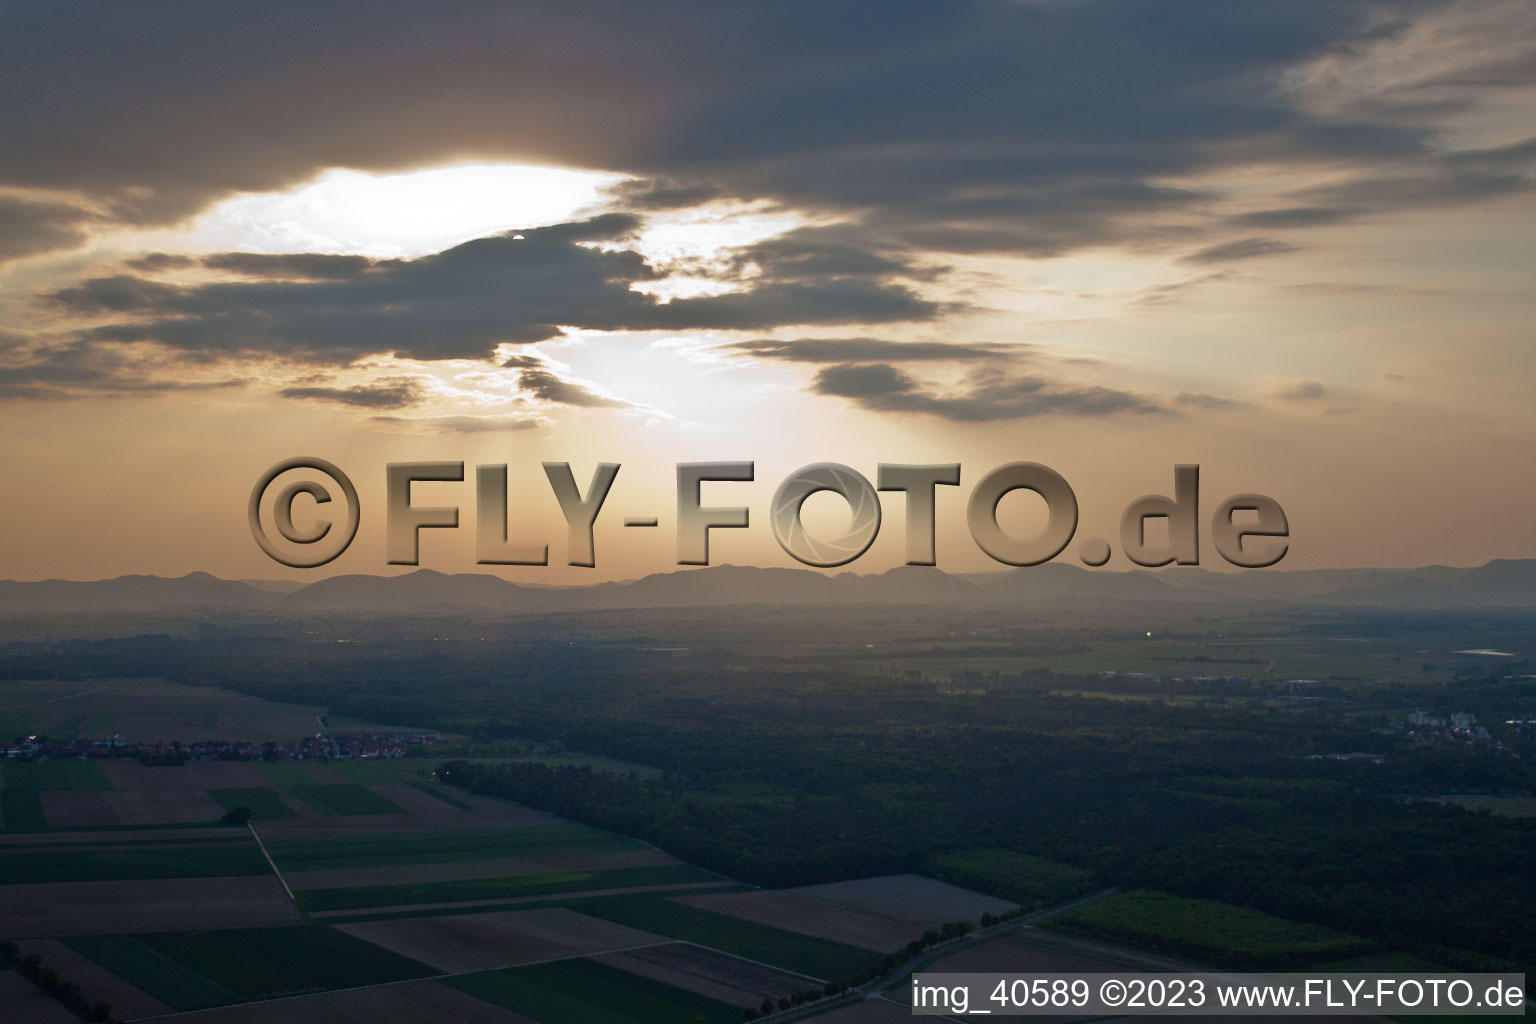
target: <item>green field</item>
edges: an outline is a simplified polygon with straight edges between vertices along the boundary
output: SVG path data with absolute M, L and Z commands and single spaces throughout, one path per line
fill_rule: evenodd
M 467 879 L 437 882 L 308 890 L 297 894 L 300 907 L 309 912 L 400 906 L 416 904 L 534 897 L 597 890 L 693 883 L 718 880 L 718 875 L 686 864 L 593 871 L 564 872 L 482 879 Z
M 393 813 L 405 813 L 404 809 L 360 785 L 354 784 L 335 785 L 287 785 L 289 792 L 310 807 L 326 815 L 359 815 Z
M 430 781 L 437 762 L 393 760 L 388 762 L 370 759 L 331 761 L 327 766 L 354 783 L 370 784 L 391 783 L 408 785 L 460 810 L 473 810 L 470 805 L 452 795 L 445 786 Z
M 571 824 L 538 827 L 435 831 L 371 835 L 366 845 L 349 838 L 272 839 L 267 842 L 268 849 L 283 871 L 354 867 L 460 862 L 567 851 L 574 853 L 629 851 L 646 849 L 646 844 L 586 826 Z
M 93 791 L 109 791 L 113 788 L 100 762 L 71 759 L 52 759 L 45 761 L 5 761 L 0 768 L 0 776 L 6 789 L 25 789 L 55 791 L 86 790 Z
M 1254 910 L 1203 899 L 1192 899 L 1146 890 L 1134 890 L 1087 904 L 1045 921 L 1045 927 L 1190 957 L 1220 966 L 1244 969 L 1291 969 L 1372 953 L 1376 946 L 1363 938 L 1319 926 L 1287 920 Z
M 174 932 L 112 936 L 81 936 L 64 940 L 67 945 L 181 1011 L 293 994 L 379 984 L 429 976 L 438 973 L 430 967 L 322 925 L 199 932 Z
M 296 817 L 296 812 L 284 803 L 274 789 L 263 787 L 243 787 L 239 788 L 215 789 L 207 791 L 227 811 L 242 806 L 249 808 L 255 820 Z
M 835 979 L 863 972 L 876 958 L 871 952 L 844 944 L 800 934 L 677 903 L 660 895 L 641 894 L 587 899 L 571 903 L 572 909 L 639 929 L 706 946 L 814 978 Z
M 0 791 L 0 814 L 3 818 L 4 826 L 8 828 L 42 828 L 45 824 L 44 812 L 38 794 L 35 790 L 6 788 Z
M 405 784 L 457 809 L 465 811 L 473 811 L 473 807 L 452 795 L 445 787 L 439 784 L 415 780 L 406 780 Z
M 255 766 L 275 785 L 287 787 L 312 785 L 315 781 L 295 763 L 288 761 L 258 761 Z
M 690 1024 L 696 1020 L 710 1024 L 734 1024 L 742 1019 L 743 1008 L 711 999 L 632 973 L 587 959 L 573 959 L 449 978 L 446 983 L 474 996 L 546 1024 Z
M 155 936 L 102 935 L 73 937 L 62 940 L 64 944 L 176 1009 L 188 1011 L 243 1001 L 243 993 L 213 980 L 182 964 L 145 940 Z
M 143 879 L 243 876 L 268 874 L 270 870 L 254 843 L 238 844 L 203 844 L 189 847 L 171 846 L 145 846 L 102 848 L 79 846 L 67 850 L 8 850 L 0 853 L 0 877 L 9 883 L 65 882 Z
M 998 848 L 977 848 L 944 852 L 929 858 L 928 873 L 934 877 L 1015 902 L 1027 910 L 1040 908 L 1061 902 L 1092 890 L 1096 883 L 1092 873 L 1047 859 Z
M 393 762 L 387 764 L 378 760 L 345 759 L 329 761 L 325 764 L 328 768 L 352 782 L 370 784 L 401 781 L 403 773 L 392 766 Z
M 62 791 L 73 789 L 63 760 L 52 759 L 44 761 L 25 761 L 7 760 L 0 767 L 0 777 L 6 789 L 24 789 Z

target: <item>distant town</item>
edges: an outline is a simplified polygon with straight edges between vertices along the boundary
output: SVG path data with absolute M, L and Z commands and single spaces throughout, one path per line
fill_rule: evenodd
M 189 761 L 272 761 L 394 759 L 422 753 L 442 740 L 439 733 L 407 732 L 334 734 L 319 732 L 289 743 L 216 740 L 188 743 L 178 741 L 147 743 L 130 741 L 119 735 L 89 740 L 80 739 L 60 740 L 41 735 L 18 736 L 5 745 L 4 757 L 22 760 L 108 758 L 136 759 L 145 764 L 174 764 Z

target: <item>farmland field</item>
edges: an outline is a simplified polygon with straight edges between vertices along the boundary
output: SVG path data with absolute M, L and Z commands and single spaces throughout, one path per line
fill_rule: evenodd
M 791 894 L 864 912 L 933 927 L 956 920 L 975 921 L 984 913 L 1002 914 L 1017 908 L 1018 904 L 913 874 L 905 874 L 786 889 Z
M 7 788 L 42 790 L 82 790 L 105 791 L 113 788 L 101 764 L 96 761 L 89 761 L 52 759 L 44 762 L 27 762 L 9 761 L 0 768 L 0 784 Z
M 824 939 L 819 939 L 685 905 L 673 899 L 638 895 L 584 900 L 580 905 L 581 912 L 654 933 L 717 949 L 815 979 L 825 980 L 858 973 L 877 959 L 868 950 Z
M 708 894 L 675 898 L 678 903 L 760 924 L 863 948 L 882 954 L 892 951 L 922 936 L 924 928 L 918 925 L 871 915 L 816 901 L 767 890 L 757 890 L 752 892 Z
M 207 932 L 167 932 L 140 935 L 82 936 L 64 940 L 70 947 L 119 974 L 138 987 L 178 1009 L 192 1009 L 318 990 L 376 984 L 432 975 L 432 968 L 325 926 L 308 926 L 285 928 L 238 929 Z
M 67 790 L 63 791 L 44 791 L 37 793 L 42 805 L 44 818 L 48 825 L 54 827 L 87 827 L 119 824 L 119 820 L 109 798 L 115 794 L 93 790 Z
M 65 977 L 77 984 L 94 999 L 108 1003 L 113 1007 L 113 1016 L 124 1020 L 170 1013 L 174 1008 L 147 993 L 56 939 L 34 939 L 18 942 L 22 955 L 34 954 Z
M 691 943 L 669 942 L 593 956 L 591 959 L 726 1003 L 744 1006 L 759 1006 L 765 998 L 779 999 L 807 989 L 808 983 L 804 977 Z
M 266 874 L 270 869 L 253 842 L 225 843 L 187 845 L 143 845 L 111 848 L 71 849 L 64 857 L 59 850 L 5 850 L 0 853 L 0 876 L 7 884 L 233 876 Z
M 249 808 L 255 820 L 292 817 L 297 813 L 284 802 L 275 790 L 265 787 L 236 788 L 208 790 L 208 793 L 224 808 L 231 811 L 242 806 Z
M 426 979 L 367 988 L 289 997 L 258 1003 L 248 1003 L 181 1014 L 174 1019 L 180 1024 L 289 1024 L 296 1021 L 313 1021 L 333 1024 L 538 1024 L 437 981 Z
M 711 1024 L 737 1024 L 744 1008 L 720 1002 L 592 960 L 573 959 L 450 978 L 446 983 L 480 998 L 548 1024 L 613 1024 L 617 1021 L 632 1021 L 638 1024 L 677 1024 L 698 1017 Z
M 326 764 L 315 762 L 300 762 L 283 760 L 257 762 L 257 768 L 273 783 L 280 786 L 290 787 L 339 784 L 350 780 L 343 775 L 334 771 Z
M 0 790 L 0 815 L 6 828 L 39 828 L 45 825 L 44 812 L 40 797 L 34 789 L 8 789 Z
M 404 809 L 361 785 L 353 784 L 335 785 L 290 785 L 287 790 L 301 801 L 322 814 L 343 815 L 355 815 L 404 813 Z
M 194 929 L 215 921 L 227 927 L 263 926 L 298 923 L 300 916 L 275 877 L 269 874 L 261 876 L 121 880 L 82 882 L 0 884 L 0 931 L 8 938 Z
M 446 972 L 482 971 L 536 961 L 666 943 L 666 938 L 561 907 L 343 924 L 335 928 Z
M 662 866 L 614 869 L 598 871 L 571 871 L 497 878 L 467 879 L 409 884 L 308 890 L 298 894 L 300 904 L 307 912 L 316 912 L 466 901 L 495 900 L 599 890 L 674 885 L 719 881 L 719 875 L 686 865 L 672 864 Z

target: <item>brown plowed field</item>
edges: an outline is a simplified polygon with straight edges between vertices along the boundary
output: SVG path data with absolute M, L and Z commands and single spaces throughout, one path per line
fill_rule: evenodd
M 741 1006 L 758 1006 L 765 997 L 781 998 L 814 986 L 804 977 L 687 942 L 673 942 L 662 945 L 594 956 L 592 959 L 720 1001 Z
M 65 979 L 79 985 L 91 1002 L 106 1002 L 112 1006 L 114 1019 L 125 1020 L 174 1012 L 173 1008 L 141 990 L 95 962 L 53 939 L 36 939 L 19 942 L 21 953 L 38 953 L 45 965 L 52 967 Z
M 300 923 L 300 916 L 274 876 L 267 875 L 214 878 L 183 878 L 121 881 L 29 883 L 0 886 L 0 928 L 11 938 L 179 930 L 204 930 Z
M 476 971 L 670 941 L 663 937 L 561 908 L 543 908 L 530 910 L 468 914 L 335 925 L 337 929 L 447 972 Z
M 890 952 L 922 936 L 925 929 L 919 925 L 864 913 L 775 891 L 761 890 L 749 892 L 712 894 L 678 897 L 677 902 L 753 922 L 830 940 L 882 953 Z
M 868 878 L 788 889 L 788 893 L 830 903 L 871 914 L 933 927 L 952 921 L 978 921 L 982 913 L 1001 914 L 1016 908 L 1016 904 L 914 874 L 903 874 Z

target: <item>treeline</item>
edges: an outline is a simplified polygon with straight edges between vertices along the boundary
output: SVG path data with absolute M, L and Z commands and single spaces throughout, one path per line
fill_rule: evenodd
M 1408 803 L 1362 800 L 1278 815 L 1208 834 L 1191 837 L 1145 859 L 1128 873 L 1127 880 L 1139 885 L 1250 907 L 1294 920 L 1309 921 L 1378 940 L 1458 969 L 1479 971 L 1528 970 L 1536 961 L 1536 927 L 1526 895 L 1536 890 L 1536 819 L 1502 817 L 1424 801 Z
M 22 954 L 15 943 L 3 940 L 0 944 L 0 969 L 12 968 L 83 1021 L 115 1024 L 110 1003 L 89 1000 L 79 985 L 62 976 L 51 966 L 44 963 L 37 953 Z

